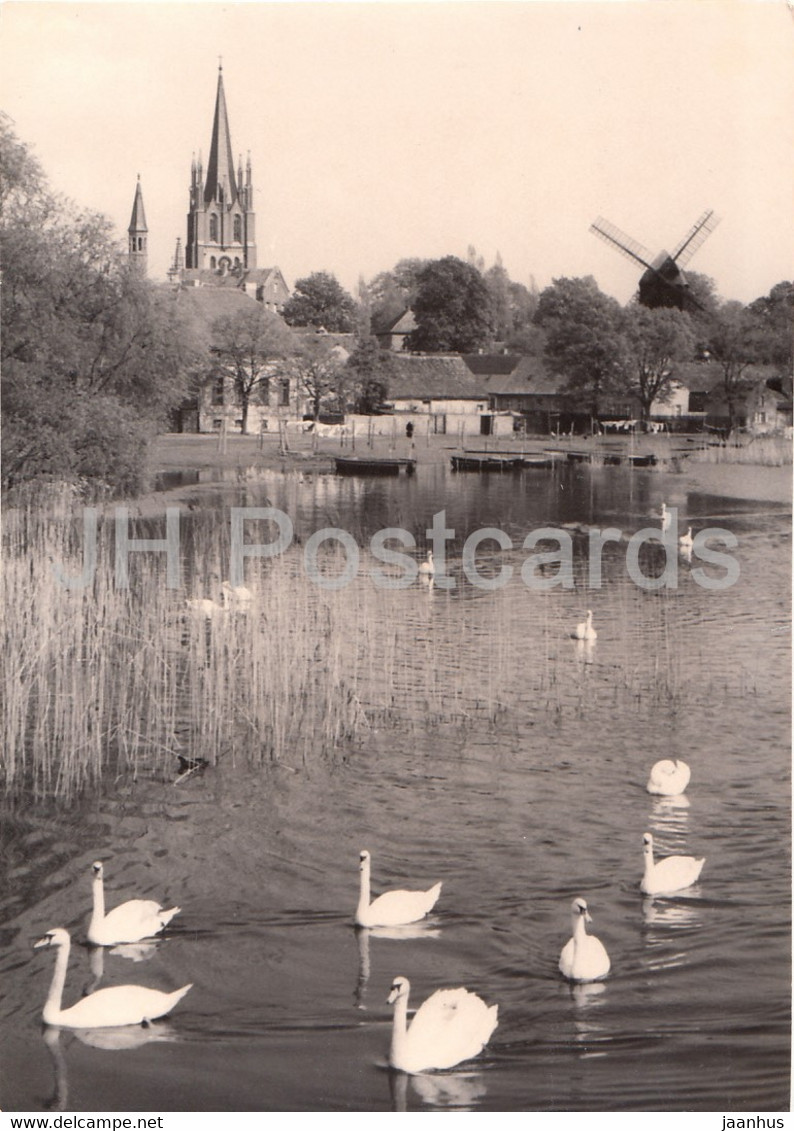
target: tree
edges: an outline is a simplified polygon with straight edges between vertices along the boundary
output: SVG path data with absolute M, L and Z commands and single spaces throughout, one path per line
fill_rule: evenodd
M 642 420 L 645 424 L 649 420 L 654 402 L 665 402 L 669 400 L 674 380 L 674 361 L 691 358 L 695 345 L 695 333 L 689 315 L 673 308 L 649 308 L 637 303 L 625 310 L 625 333 L 629 349 L 629 360 L 627 372 L 627 387 L 640 402 Z
M 585 278 L 558 278 L 540 294 L 535 321 L 546 333 L 544 356 L 551 367 L 567 378 L 569 389 L 589 398 L 592 416 L 598 418 L 603 397 L 623 389 L 628 369 L 627 343 L 623 333 L 623 310 L 617 301 L 601 292 L 594 278 L 589 276 Z
M 412 307 L 417 326 L 407 337 L 407 347 L 415 351 L 473 353 L 487 342 L 493 331 L 493 316 L 488 288 L 477 269 L 452 255 L 427 264 L 417 275 L 418 290 Z
M 720 389 L 724 397 L 728 413 L 728 434 L 734 430 L 742 402 L 751 385 L 746 371 L 757 362 L 763 351 L 764 333 L 755 314 L 738 301 L 722 303 L 712 321 L 708 345 L 712 359 L 718 364 L 721 375 Z
M 757 322 L 759 354 L 757 361 L 776 366 L 780 377 L 790 380 L 792 375 L 792 349 L 794 345 L 794 283 L 785 281 L 775 285 L 766 296 L 757 299 L 751 303 L 748 309 Z
M 377 339 L 371 336 L 359 338 L 353 351 L 345 364 L 352 375 L 351 391 L 356 412 L 370 414 L 382 405 L 388 394 L 388 385 L 393 367 L 391 355 L 388 351 L 381 349 Z
M 332 274 L 320 271 L 298 280 L 295 285 L 295 292 L 284 306 L 283 316 L 288 325 L 304 327 L 311 326 L 331 332 L 349 333 L 355 330 L 358 313 L 355 301 L 341 286 Z
M 377 328 L 384 327 L 390 324 L 412 306 L 418 289 L 417 275 L 429 261 L 416 258 L 404 258 L 399 261 L 392 270 L 379 273 L 367 287 L 372 316 L 372 324 Z
M 143 475 L 147 442 L 182 397 L 194 350 L 173 294 L 157 288 L 129 268 L 128 257 L 116 243 L 109 220 L 57 197 L 50 190 L 39 166 L 3 116 L 0 120 L 0 254 L 3 264 L 1 361 L 4 405 L 3 481 L 6 488 L 29 479 L 89 480 L 117 492 L 134 490 Z
M 212 349 L 220 373 L 229 376 L 241 407 L 242 433 L 247 434 L 249 407 L 253 397 L 265 395 L 275 362 L 286 357 L 294 348 L 294 337 L 278 315 L 266 310 L 252 299 L 250 305 L 230 314 L 221 316 L 212 322 Z
M 313 419 L 317 421 L 323 408 L 344 412 L 347 405 L 347 389 L 349 382 L 349 374 L 345 369 L 344 361 L 338 348 L 322 335 L 315 335 L 302 341 L 291 359 L 290 367 L 297 379 L 300 390 L 310 400 Z

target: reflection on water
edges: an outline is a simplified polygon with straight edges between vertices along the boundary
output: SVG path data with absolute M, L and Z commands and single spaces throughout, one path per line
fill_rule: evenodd
M 431 1109 L 468 1111 L 475 1110 L 487 1092 L 485 1080 L 481 1073 L 467 1072 L 420 1073 L 411 1075 L 395 1070 L 389 1070 L 389 1080 L 393 1111 L 404 1112 L 409 1110 L 408 1103 L 409 1087 L 423 1106 Z
M 371 972 L 370 949 L 370 938 L 397 941 L 424 939 L 437 939 L 441 937 L 441 929 L 433 925 L 433 920 L 425 920 L 421 922 L 391 927 L 379 927 L 367 928 L 356 926 L 355 931 L 358 944 L 359 960 L 358 978 L 354 998 L 356 1007 L 363 1010 L 367 1008 L 364 999 Z M 395 950 L 394 959 L 396 963 L 399 959 L 399 954 Z
M 344 645 L 331 658 L 347 675 L 367 723 L 355 743 L 339 742 L 335 758 L 290 750 L 283 763 L 249 769 L 235 739 L 214 763 L 174 785 L 159 760 L 71 811 L 15 813 L 4 842 L 6 945 L 0 955 L 5 1110 L 32 1110 L 56 1073 L 56 1103 L 66 1104 L 65 1054 L 77 1110 L 789 1110 L 790 985 L 789 541 L 784 518 L 760 506 L 687 494 L 683 480 L 639 471 L 552 468 L 548 475 L 460 476 L 421 466 L 411 481 L 277 475 L 244 486 L 247 501 L 288 513 L 303 541 L 324 525 L 350 530 L 363 548 L 373 532 L 400 525 L 416 537 L 416 560 L 424 556 L 432 514 L 444 508 L 455 531 L 450 570 L 457 588 L 421 583 L 397 592 L 376 589 L 364 549 Z M 179 930 L 144 956 L 146 984 L 196 985 L 173 1027 L 131 1032 L 134 1050 L 93 1029 L 88 1046 L 39 1040 L 38 1007 L 48 982 L 26 943 L 53 923 L 68 923 L 79 941 L 89 909 L 81 880 L 93 859 L 108 855 L 120 889 L 166 895 L 183 908 Z M 422 1000 L 434 987 L 466 985 L 500 1006 L 500 1027 L 478 1071 L 410 1077 L 390 1072 L 387 1095 L 378 1059 L 384 1057 L 392 1015 L 385 1002 L 394 975 L 405 974 Z M 739 582 L 725 591 L 707 591 L 695 583 L 682 556 L 676 589 L 640 589 L 625 574 L 625 541 L 604 548 L 603 586 L 588 590 L 586 542 L 575 528 L 616 526 L 626 534 L 647 525 L 663 499 L 700 530 L 710 515 L 733 531 L 741 568 Z M 408 933 L 350 930 L 356 858 L 362 842 L 377 855 L 383 889 L 429 874 L 444 882 L 444 909 Z M 557 965 L 561 910 L 579 893 L 599 908 L 598 931 L 614 962 L 608 983 L 561 985 Z M 574 589 L 529 590 L 520 578 L 527 530 L 570 522 L 574 541 Z M 659 836 L 661 851 L 707 856 L 698 887 L 664 898 L 641 898 L 642 833 Z M 483 547 L 482 575 L 514 567 L 509 584 L 489 592 L 468 583 L 461 566 L 462 539 L 482 525 L 507 531 L 517 550 Z M 658 759 L 683 758 L 692 766 L 687 797 L 650 797 L 644 787 Z M 185 758 L 208 758 L 190 727 L 190 704 L 176 704 L 173 724 Z M 183 517 L 188 588 L 194 594 L 209 582 Z M 597 646 L 571 642 L 570 633 L 591 606 L 598 629 Z M 103 955 L 106 982 L 126 981 L 125 966 L 134 955 Z M 275 563 L 246 563 L 263 593 Z M 299 546 L 277 564 L 296 573 L 304 566 Z M 209 497 L 209 505 L 240 505 L 241 490 Z M 76 963 L 67 990 L 75 999 L 87 971 Z M 102 1057 L 97 1042 L 130 1049 L 130 1057 Z M 334 594 L 316 593 L 317 608 L 330 609 Z M 267 640 L 267 623 L 240 618 Z M 181 631 L 174 631 L 173 662 L 178 665 Z

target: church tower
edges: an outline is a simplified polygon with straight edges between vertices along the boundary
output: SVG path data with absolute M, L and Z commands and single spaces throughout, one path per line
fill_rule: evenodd
M 201 157 L 192 160 L 185 254 L 185 268 L 215 273 L 222 277 L 229 275 L 239 276 L 256 268 L 255 221 L 250 156 L 247 161 L 244 175 L 241 157 L 235 171 L 223 81 L 222 66 L 219 66 L 217 91 L 209 158 L 205 180 Z
M 145 216 L 140 176 L 138 176 L 130 224 L 128 230 L 128 248 L 130 265 L 143 276 L 147 275 L 148 257 L 147 241 L 148 237 L 148 230 Z

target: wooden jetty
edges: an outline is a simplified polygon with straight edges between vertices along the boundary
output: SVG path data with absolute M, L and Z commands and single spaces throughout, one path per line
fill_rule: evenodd
M 553 466 L 553 457 L 547 454 L 526 454 L 513 452 L 465 451 L 451 457 L 452 469 L 456 471 L 499 472 L 516 471 L 529 468 L 549 468 Z
M 335 456 L 336 473 L 346 475 L 398 475 L 402 469 L 409 475 L 415 471 L 416 459 L 403 457 L 359 456 Z

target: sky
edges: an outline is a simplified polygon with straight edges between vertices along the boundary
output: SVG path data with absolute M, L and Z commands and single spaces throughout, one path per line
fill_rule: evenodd
M 184 240 L 192 153 L 208 156 L 219 61 L 221 55 L 233 150 L 252 159 L 259 266 L 279 265 L 289 285 L 316 270 L 331 271 L 349 291 L 405 257 L 465 256 L 471 244 L 489 267 L 499 253 L 512 279 L 543 289 L 556 277 L 594 275 L 602 289 L 625 303 L 635 292 L 640 272 L 587 229 L 601 214 L 654 253 L 674 245 L 707 208 L 722 219 L 688 266 L 713 278 L 722 298 L 751 301 L 794 273 L 794 11 L 782 0 L 434 0 L 426 2 L 134 3 L 72 3 L 7 0 L 0 7 L 0 107 L 11 117 L 18 137 L 33 149 L 56 191 L 111 217 L 124 239 L 140 174 L 149 231 L 149 274 L 164 280 L 179 235 Z

